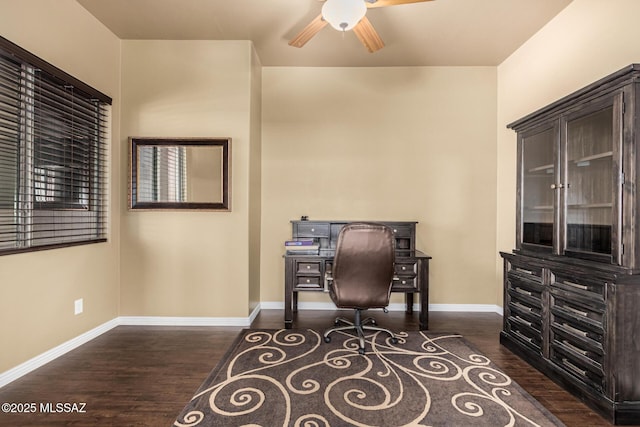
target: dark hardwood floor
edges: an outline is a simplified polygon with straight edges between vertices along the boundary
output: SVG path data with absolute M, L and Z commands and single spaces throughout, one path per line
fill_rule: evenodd
M 0 403 L 36 403 L 37 413 L 0 414 L 0 426 L 170 426 L 211 370 L 221 358 L 242 328 L 236 327 L 162 327 L 120 326 L 0 389 Z M 436 312 L 430 314 L 430 330 L 460 333 L 568 426 L 606 426 L 611 425 L 579 401 L 499 344 L 499 334 L 502 318 L 496 314 L 482 313 L 448 313 Z M 331 325 L 336 312 L 328 311 L 302 311 L 296 320 L 295 327 L 321 330 Z M 380 324 L 398 331 L 417 328 L 417 314 L 409 315 L 399 312 L 384 313 L 374 312 Z M 281 328 L 283 324 L 283 312 L 279 310 L 263 310 L 250 327 L 264 329 Z M 55 409 L 57 403 L 62 403 L 61 409 L 80 409 L 83 403 L 85 412 L 41 413 L 40 408 L 49 404 Z

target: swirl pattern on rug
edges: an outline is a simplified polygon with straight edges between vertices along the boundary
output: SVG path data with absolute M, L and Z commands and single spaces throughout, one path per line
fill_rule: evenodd
M 563 425 L 558 420 L 507 376 L 495 367 L 489 359 L 476 351 L 459 335 L 426 333 L 418 331 L 398 334 L 398 344 L 392 344 L 386 334 L 374 333 L 367 337 L 367 354 L 358 354 L 358 339 L 347 333 L 333 334 L 331 343 L 324 343 L 321 334 L 312 330 L 244 330 L 225 358 L 213 371 L 174 423 L 175 427 L 208 426 L 288 426 L 314 427 L 337 426 L 469 426 L 546 426 Z

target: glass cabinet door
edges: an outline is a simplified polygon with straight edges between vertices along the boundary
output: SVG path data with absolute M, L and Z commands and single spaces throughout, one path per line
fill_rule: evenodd
M 614 125 L 617 120 L 615 105 L 610 104 L 588 114 L 566 119 L 566 132 L 564 150 L 565 159 L 563 163 L 565 167 L 563 202 L 563 212 L 565 228 L 564 239 L 564 253 L 613 255 L 612 232 L 618 223 L 617 216 L 617 190 L 619 173 L 616 159 L 619 154 L 621 137 L 619 127 Z
M 557 134 L 555 126 L 524 133 L 520 141 L 520 152 L 522 169 L 520 173 L 520 222 L 519 226 L 520 232 L 519 242 L 524 246 L 533 249 L 552 250 L 554 238 L 554 201 L 555 195 L 554 188 L 556 169 L 556 160 L 554 156 L 556 149 Z

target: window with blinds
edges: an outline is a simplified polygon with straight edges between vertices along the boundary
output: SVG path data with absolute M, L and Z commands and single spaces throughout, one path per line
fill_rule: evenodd
M 0 254 L 106 241 L 107 213 L 107 145 L 110 98 L 8 41 L 0 37 Z

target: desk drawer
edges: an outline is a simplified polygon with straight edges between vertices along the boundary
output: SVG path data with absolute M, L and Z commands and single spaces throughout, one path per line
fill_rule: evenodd
M 297 226 L 297 237 L 309 237 L 324 238 L 328 238 L 330 234 L 330 227 L 329 223 L 298 223 Z
M 411 277 L 417 274 L 417 261 L 400 261 L 395 263 L 395 273 L 399 276 L 406 276 Z
M 321 262 L 317 261 L 306 261 L 304 262 L 297 262 L 297 267 L 296 269 L 297 275 L 320 275 L 321 271 Z
M 297 276 L 295 281 L 294 290 L 323 290 L 324 288 L 321 277 L 319 276 Z
M 401 291 L 417 291 L 418 287 L 417 278 L 415 277 L 409 277 L 395 276 L 393 282 L 392 291 L 396 292 Z
M 402 238 L 411 237 L 412 233 L 412 228 L 414 228 L 410 225 L 394 224 L 390 224 L 389 226 L 397 238 Z

